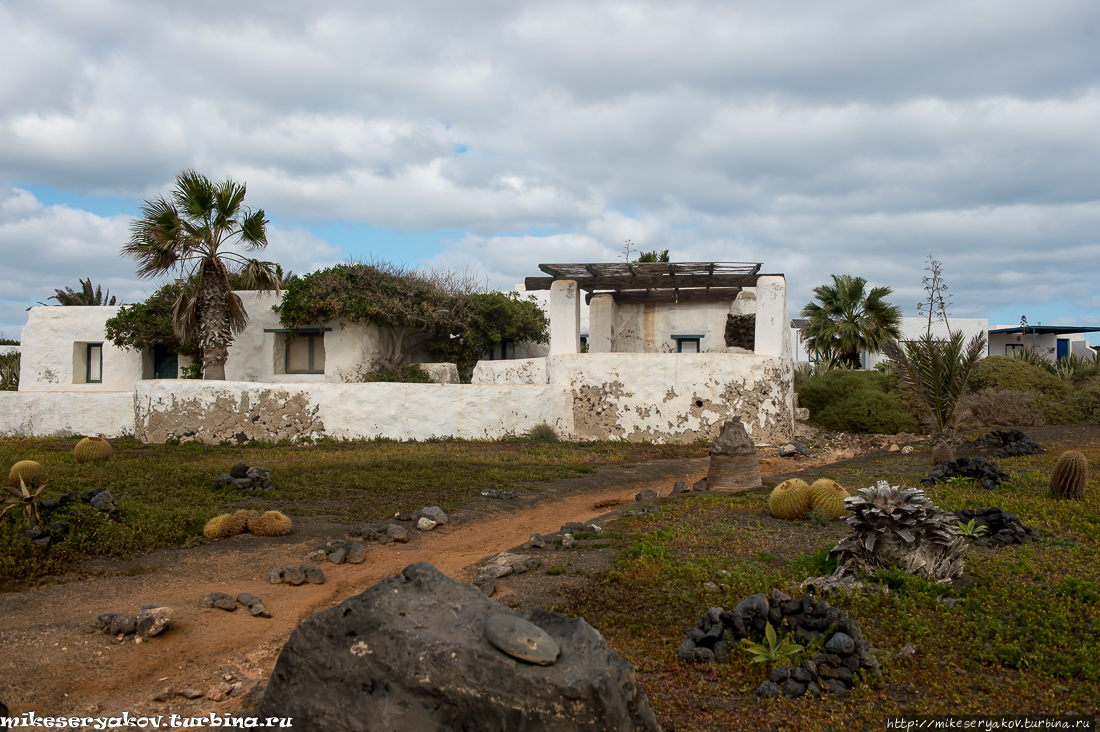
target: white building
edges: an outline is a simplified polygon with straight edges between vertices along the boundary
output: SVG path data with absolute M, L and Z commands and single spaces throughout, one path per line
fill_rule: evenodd
M 433 435 L 491 439 L 523 433 L 544 422 L 568 438 L 691 442 L 699 437 L 714 438 L 725 421 L 738 417 L 759 444 L 784 441 L 792 437 L 793 374 L 783 275 L 758 275 L 759 266 L 718 263 L 675 263 L 658 265 L 567 265 L 577 269 L 527 281 L 527 289 L 541 288 L 551 324 L 549 346 L 514 345 L 477 365 L 472 384 L 459 384 L 452 364 L 426 364 L 436 384 L 360 383 L 401 335 L 389 328 L 338 322 L 290 333 L 279 324 L 273 293 L 240 292 L 251 322 L 229 348 L 225 382 L 178 379 L 188 360 L 151 349 L 140 352 L 116 348 L 105 339 L 105 323 L 119 307 L 32 307 L 23 336 L 19 393 L 0 393 L 0 435 L 133 434 L 149 442 L 179 439 L 209 442 L 277 439 L 327 435 L 350 438 L 424 439 Z M 587 352 L 582 347 L 582 293 L 589 292 Z M 737 345 L 726 345 L 730 322 L 736 324 Z

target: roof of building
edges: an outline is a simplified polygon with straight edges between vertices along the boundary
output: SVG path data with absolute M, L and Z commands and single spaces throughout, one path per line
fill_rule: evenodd
M 1028 326 L 1018 326 L 1006 328 L 993 329 L 989 330 L 989 334 L 1001 333 L 1010 334 L 1027 334 L 1062 335 L 1070 334 L 1100 332 L 1100 327 L 1074 326 L 1070 325 L 1062 326 L 1026 325 Z
M 622 262 L 618 263 L 582 263 L 540 264 L 539 268 L 549 277 L 530 277 L 525 280 L 526 290 L 547 290 L 555 280 L 573 280 L 581 289 L 591 292 L 595 290 L 654 290 L 669 289 L 755 286 L 762 265 L 758 263 L 732 262 L 693 262 L 633 263 Z

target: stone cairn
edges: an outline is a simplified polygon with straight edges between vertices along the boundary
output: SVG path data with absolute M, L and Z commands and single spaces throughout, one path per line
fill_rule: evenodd
M 487 596 L 491 596 L 497 586 L 497 581 L 507 576 L 523 574 L 540 567 L 544 561 L 540 558 L 526 554 L 515 554 L 508 552 L 502 552 L 489 559 L 479 567 L 473 583 Z M 557 534 L 533 534 L 520 548 L 529 551 L 535 550 L 554 549 L 571 550 L 577 543 L 576 535 L 585 536 L 590 534 L 599 535 L 604 529 L 595 523 L 568 522 L 562 526 Z
M 213 491 L 230 489 L 242 492 L 248 492 L 260 490 L 265 491 L 274 490 L 269 470 L 259 466 L 249 466 L 244 463 L 238 463 L 231 468 L 229 472 L 219 476 L 212 486 Z
M 227 593 L 221 592 L 215 592 L 207 595 L 200 600 L 200 606 L 206 608 L 215 608 L 231 612 L 237 610 L 238 604 L 249 609 L 253 617 L 272 618 L 271 614 L 263 604 L 261 599 L 249 593 L 239 593 L 235 598 Z
M 970 459 L 945 460 L 934 467 L 930 474 L 920 480 L 921 486 L 927 488 L 937 483 L 945 483 L 950 479 L 956 477 L 973 478 L 984 488 L 993 489 L 999 486 L 1001 482 L 1009 478 L 1008 474 L 984 457 L 977 457 Z
M 74 504 L 87 503 L 95 510 L 103 512 L 112 520 L 118 522 L 124 521 L 117 499 L 107 490 L 97 490 L 93 489 L 80 492 L 71 492 L 63 494 L 59 499 L 48 499 L 40 502 L 39 507 L 42 513 L 42 523 L 38 528 L 25 530 L 24 534 L 35 546 L 44 548 L 60 538 L 67 532 L 72 519 L 80 515 L 82 510 Z
M 145 606 L 134 616 L 118 613 L 106 613 L 98 616 L 96 624 L 97 629 L 110 636 L 121 637 L 125 640 L 129 636 L 136 636 L 140 638 L 148 638 L 158 635 L 170 627 L 173 614 L 172 608 L 150 604 Z
M 439 506 L 429 506 L 411 513 L 402 511 L 395 514 L 393 518 L 373 524 L 367 524 L 353 529 L 348 532 L 350 536 L 360 537 L 366 541 L 376 541 L 381 544 L 406 543 L 410 540 L 410 529 L 391 521 L 409 523 L 420 531 L 433 531 L 437 526 L 449 523 L 450 518 Z
M 976 526 L 985 526 L 988 532 L 984 538 L 974 541 L 972 545 L 987 548 L 1027 543 L 1041 538 L 1041 534 L 1035 529 L 1024 525 L 1017 515 L 997 507 L 964 509 L 954 513 L 960 522 L 967 523 L 973 519 Z
M 366 559 L 365 547 L 361 541 L 348 541 L 341 539 L 334 539 L 325 545 L 316 548 L 305 556 L 306 562 L 322 562 L 327 561 L 333 564 L 339 565 L 346 562 L 350 564 L 362 564 Z
M 971 445 L 978 448 L 991 449 L 997 449 L 991 457 L 1011 457 L 1044 453 L 1045 449 L 1040 446 L 1033 437 L 1025 435 L 1020 429 L 995 429 L 986 434 L 979 436 Z
M 805 593 L 799 601 L 774 588 L 769 595 L 759 593 L 742 600 L 731 611 L 712 606 L 699 620 L 696 625 L 686 630 L 687 637 L 676 651 L 678 660 L 728 663 L 732 652 L 740 652 L 730 644 L 740 644 L 741 639 L 761 640 L 769 622 L 780 637 L 793 631 L 796 641 L 802 644 L 824 642 L 824 651 L 802 661 L 799 667 L 779 666 L 772 671 L 770 679 L 756 688 L 757 695 L 797 697 L 807 693 L 817 697 L 824 691 L 843 694 L 854 686 L 857 673 L 862 669 L 881 675 L 880 663 L 869 651 L 870 645 L 863 637 L 857 622 L 842 609 L 831 607 L 827 600 L 815 601 L 813 594 Z
M 710 464 L 706 484 L 706 490 L 745 491 L 763 487 L 757 462 L 755 445 L 748 436 L 740 420 L 732 420 L 723 424 L 720 435 L 714 442 L 710 450 Z
M 312 563 L 302 563 L 297 567 L 290 565 L 268 568 L 268 580 L 270 584 L 287 584 L 298 586 L 305 583 L 316 584 L 324 584 L 326 578 L 322 570 Z
M 480 495 L 487 498 L 501 500 L 510 500 L 516 498 L 516 492 L 511 490 L 505 490 L 487 489 L 481 491 Z

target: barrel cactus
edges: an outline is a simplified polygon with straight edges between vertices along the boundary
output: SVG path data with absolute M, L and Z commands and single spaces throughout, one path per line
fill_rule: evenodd
M 1049 486 L 1052 493 L 1062 498 L 1079 500 L 1083 497 L 1088 477 L 1088 463 L 1086 457 L 1078 451 L 1067 451 L 1062 454 L 1056 463 L 1051 474 Z
M 845 500 L 850 494 L 835 481 L 828 479 L 818 479 L 809 488 L 810 510 L 821 510 L 832 520 L 839 519 L 846 512 Z
M 268 511 L 250 521 L 248 525 L 248 530 L 252 533 L 258 536 L 283 536 L 290 533 L 292 525 L 290 518 L 277 511 Z
M 18 462 L 13 465 L 9 473 L 8 480 L 8 485 L 12 488 L 20 488 L 20 479 L 29 487 L 34 487 L 43 483 L 45 476 L 42 466 L 37 462 L 28 460 Z
M 956 516 L 934 505 L 920 489 L 891 486 L 885 481 L 881 481 L 874 487 L 860 489 L 859 495 L 847 498 L 846 507 L 850 514 L 846 519 L 852 532 L 837 544 L 834 550 L 838 555 L 838 569 L 836 575 L 858 575 L 861 571 L 898 566 L 906 572 L 935 581 L 948 582 L 962 574 L 964 567 L 962 555 L 968 548 L 967 541 L 956 533 Z
M 98 437 L 86 437 L 79 441 L 74 449 L 74 459 L 76 463 L 83 463 L 109 460 L 112 454 L 112 448 L 109 442 L 105 439 Z
M 798 479 L 791 479 L 781 483 L 774 488 L 768 499 L 768 506 L 770 514 L 776 518 L 788 520 L 796 520 L 803 519 L 810 508 L 809 487 L 805 481 Z
M 944 442 L 939 442 L 933 450 L 932 457 L 934 466 L 946 461 L 950 461 L 955 459 L 954 453 L 952 447 L 948 444 Z

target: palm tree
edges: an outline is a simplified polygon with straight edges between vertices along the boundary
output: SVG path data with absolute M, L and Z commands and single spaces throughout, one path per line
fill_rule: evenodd
M 964 348 L 964 335 L 962 331 L 950 331 L 947 340 L 938 339 L 927 333 L 918 340 L 901 344 L 891 340 L 883 344 L 883 350 L 894 364 L 903 380 L 911 386 L 930 414 L 933 426 L 937 433 L 951 433 L 952 438 L 957 427 L 956 412 L 958 404 L 978 363 L 985 354 L 987 342 L 985 332 L 974 335 Z
M 179 266 L 185 280 L 194 282 L 194 286 L 184 288 L 173 308 L 174 326 L 181 343 L 195 337 L 203 355 L 204 379 L 224 380 L 228 346 L 247 323 L 247 314 L 239 297 L 231 291 L 230 274 L 240 275 L 248 289 L 280 291 L 275 265 L 222 249 L 235 241 L 247 251 L 259 251 L 267 246 L 265 214 L 262 209 L 253 212 L 243 207 L 246 186 L 230 180 L 215 182 L 191 169 L 178 174 L 169 200 L 162 196 L 145 202 L 142 207 L 142 215 L 131 224 L 131 239 L 122 252 L 138 261 L 138 276 L 152 277 L 168 273 Z
M 839 359 L 849 368 L 857 369 L 861 367 L 860 351 L 879 351 L 886 341 L 900 339 L 901 310 L 883 299 L 893 291 L 888 287 L 876 287 L 866 293 L 866 279 L 847 275 L 832 275 L 833 286 L 823 285 L 814 289 L 815 298 L 820 304 L 811 302 L 802 309 L 801 315 L 810 321 L 800 330 L 808 351 L 817 351 L 822 357 Z
M 81 286 L 81 291 L 75 291 L 69 287 L 62 289 L 55 289 L 55 294 L 46 299 L 56 299 L 61 306 L 99 306 L 108 305 L 112 306 L 116 304 L 116 298 L 111 296 L 109 290 L 104 294 L 100 285 L 93 288 L 90 276 L 86 281 L 82 279 L 78 280 Z

